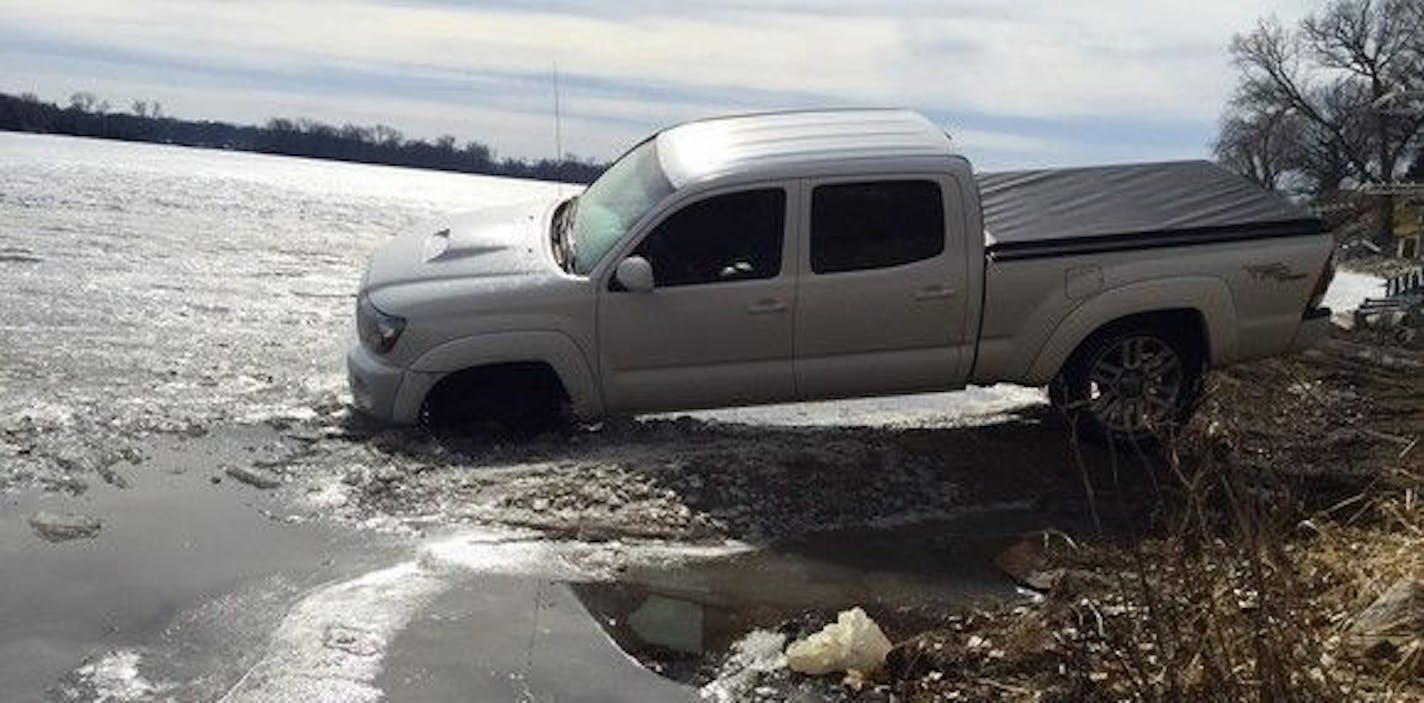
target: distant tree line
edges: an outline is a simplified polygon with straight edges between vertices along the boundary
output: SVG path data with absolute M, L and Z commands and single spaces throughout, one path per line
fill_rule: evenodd
M 472 140 L 460 145 L 455 137 L 447 134 L 432 141 L 406 138 L 400 131 L 385 125 L 363 126 L 351 124 L 336 126 L 308 119 L 273 118 L 263 126 L 239 125 L 223 122 L 184 120 L 165 116 L 161 103 L 135 100 L 127 113 L 113 110 L 109 103 L 86 91 L 72 94 L 66 107 L 42 101 L 32 94 L 14 95 L 0 93 L 0 130 L 69 135 L 236 150 L 469 173 L 587 183 L 601 174 L 604 165 L 572 156 L 534 161 L 497 157 L 489 146 Z
M 1230 54 L 1240 74 L 1240 83 L 1223 116 L 1215 148 L 1218 161 L 1264 185 L 1310 199 L 1327 208 L 1353 200 L 1373 212 L 1373 237 L 1386 242 L 1391 238 L 1394 204 L 1392 195 L 1361 199 L 1354 194 L 1403 180 L 1424 180 L 1424 4 L 1419 0 L 1330 0 L 1323 8 L 1289 27 L 1272 18 L 1262 19 L 1252 31 L 1234 37 Z

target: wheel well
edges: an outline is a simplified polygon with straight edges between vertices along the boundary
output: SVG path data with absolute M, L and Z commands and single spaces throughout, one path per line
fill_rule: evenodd
M 472 367 L 448 374 L 431 387 L 423 401 L 421 414 L 426 421 L 446 419 L 440 416 L 460 406 L 466 411 L 481 405 L 478 399 L 489 399 L 501 404 L 512 400 L 561 403 L 568 400 L 569 396 L 558 373 L 547 362 L 509 362 Z
M 1205 319 L 1200 311 L 1189 308 L 1180 308 L 1138 313 L 1118 318 L 1106 323 L 1084 338 L 1064 362 L 1063 370 L 1079 361 L 1081 354 L 1099 338 L 1120 332 L 1125 329 L 1152 329 L 1170 337 L 1181 344 L 1181 351 L 1194 355 L 1195 360 L 1204 364 L 1210 361 L 1209 339 Z
M 1065 412 L 1073 428 L 1086 430 L 1090 436 L 1111 441 L 1114 437 L 1128 437 L 1132 442 L 1151 441 L 1166 427 L 1184 422 L 1195 409 L 1202 392 L 1204 375 L 1210 360 L 1208 331 L 1204 315 L 1193 308 L 1159 310 L 1125 316 L 1106 323 L 1084 338 L 1068 357 L 1048 387 L 1049 401 Z M 1128 401 L 1111 401 L 1101 406 L 1095 405 L 1090 365 L 1095 364 L 1098 351 L 1115 342 L 1118 336 L 1130 337 L 1137 331 L 1148 331 L 1161 337 L 1181 355 L 1181 384 L 1174 387 L 1172 395 L 1158 398 L 1169 398 L 1172 405 L 1162 404 L 1165 425 L 1111 426 L 1112 419 L 1099 413 L 1118 414 L 1118 422 L 1128 422 L 1126 413 L 1143 413 L 1143 390 L 1135 391 Z M 1123 392 L 1118 381 L 1108 381 L 1106 386 L 1097 386 L 1098 393 Z

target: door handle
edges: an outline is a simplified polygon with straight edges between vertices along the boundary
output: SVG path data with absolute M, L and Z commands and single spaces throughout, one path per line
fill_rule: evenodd
M 773 299 L 763 299 L 751 304 L 747 308 L 747 312 L 752 315 L 779 313 L 784 312 L 788 309 L 786 303 Z
M 914 300 L 925 300 L 949 298 L 955 295 L 955 291 L 951 288 L 936 285 L 926 287 L 915 293 Z

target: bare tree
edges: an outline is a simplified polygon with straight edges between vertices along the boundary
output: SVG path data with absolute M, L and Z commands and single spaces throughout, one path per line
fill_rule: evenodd
M 377 124 L 372 127 L 373 135 L 376 143 L 392 147 L 399 146 L 403 140 L 403 136 L 401 132 L 387 125 Z
M 465 154 L 475 163 L 483 167 L 493 163 L 495 159 L 495 154 L 490 147 L 482 143 L 475 141 L 468 141 L 464 148 Z
M 92 112 L 99 103 L 98 98 L 92 93 L 85 91 L 81 91 L 70 94 L 69 101 L 70 109 L 76 110 L 82 112 Z
M 1221 121 L 1219 134 L 1214 145 L 1214 152 L 1219 162 L 1269 189 L 1286 189 L 1285 179 L 1288 173 L 1300 166 L 1299 149 L 1304 138 L 1299 118 L 1288 111 L 1274 110 L 1253 111 L 1242 105 L 1233 104 Z
M 368 144 L 373 142 L 373 130 L 369 127 L 346 123 L 341 127 L 339 132 L 341 137 L 347 139 L 364 144 Z
M 1424 4 L 1417 0 L 1332 0 L 1321 12 L 1308 16 L 1297 28 L 1287 29 L 1274 19 L 1262 19 L 1253 31 L 1233 38 L 1231 54 L 1241 74 L 1241 83 L 1224 122 L 1221 143 L 1229 146 L 1225 153 L 1237 154 L 1242 137 L 1234 118 L 1256 126 L 1279 123 L 1282 116 L 1301 125 L 1285 148 L 1295 155 L 1285 161 L 1323 198 L 1343 185 L 1390 183 L 1402 175 L 1415 140 L 1424 128 L 1424 110 L 1398 110 L 1400 99 L 1424 88 Z M 1394 201 L 1386 196 L 1378 202 L 1376 237 L 1389 238 Z M 1232 167 L 1240 167 L 1239 158 L 1222 160 Z M 1264 155 L 1258 138 L 1253 154 Z
M 139 117 L 147 117 L 149 108 L 147 102 L 142 100 L 134 100 L 131 104 L 131 110 L 133 114 Z

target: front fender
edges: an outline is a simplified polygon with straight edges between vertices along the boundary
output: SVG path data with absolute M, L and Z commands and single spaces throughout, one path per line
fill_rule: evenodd
M 1041 385 L 1049 382 L 1080 344 L 1096 331 L 1112 321 L 1132 315 L 1172 309 L 1191 309 L 1201 314 L 1205 323 L 1211 363 L 1217 365 L 1228 363 L 1236 357 L 1238 324 L 1234 299 L 1225 281 L 1216 277 L 1194 276 L 1143 281 L 1103 291 L 1076 308 L 1059 323 L 1037 354 L 1025 378 L 1027 383 Z
M 559 377 L 572 404 L 575 415 L 582 417 L 596 417 L 602 413 L 602 400 L 596 380 L 581 349 L 573 339 L 564 333 L 553 331 L 509 331 L 474 335 L 445 342 L 427 351 L 411 365 L 406 386 L 402 388 L 402 395 L 422 398 L 438 380 L 449 374 L 471 368 L 503 363 L 530 362 L 547 363 Z

